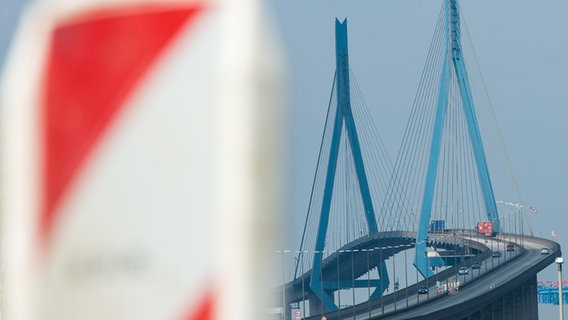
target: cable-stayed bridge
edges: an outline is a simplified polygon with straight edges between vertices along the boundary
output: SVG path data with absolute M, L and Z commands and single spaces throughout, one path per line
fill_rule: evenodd
M 347 21 L 336 20 L 336 67 L 324 130 L 300 248 L 296 251 L 280 251 L 284 286 L 279 289 L 280 307 L 284 318 L 336 319 L 538 319 L 537 307 L 536 274 L 561 255 L 558 243 L 534 237 L 518 192 L 513 178 L 506 180 L 507 157 L 498 158 L 499 136 L 491 135 L 482 112 L 484 84 L 476 79 L 462 40 L 463 28 L 458 0 L 444 0 L 398 156 L 393 164 L 386 153 L 349 65 Z M 285 265 L 293 258 L 292 279 L 286 279 Z

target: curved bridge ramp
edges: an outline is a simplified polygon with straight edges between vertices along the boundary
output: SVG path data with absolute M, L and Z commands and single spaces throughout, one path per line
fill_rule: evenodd
M 321 320 L 324 315 L 328 320 L 339 319 L 417 319 L 448 320 L 461 319 L 465 320 L 484 319 L 491 320 L 504 319 L 511 320 L 538 319 L 536 280 L 537 273 L 553 263 L 556 257 L 562 256 L 559 243 L 548 240 L 529 236 L 515 235 L 517 249 L 516 256 L 508 260 L 503 257 L 492 257 L 491 252 L 479 238 L 469 238 L 463 233 L 461 241 L 468 241 L 471 246 L 476 246 L 479 250 L 477 258 L 483 257 L 482 265 L 489 266 L 481 269 L 478 273 L 460 279 L 460 290 L 453 294 L 447 292 L 439 294 L 436 291 L 436 282 L 453 280 L 445 276 L 456 272 L 442 272 L 433 277 L 380 298 L 330 313 L 320 314 L 304 318 Z M 398 239 L 413 238 L 410 233 L 392 234 L 391 238 L 384 236 L 375 238 L 393 242 Z M 511 241 L 512 235 L 503 234 L 492 240 L 502 243 L 501 248 Z M 286 292 L 292 293 L 292 287 L 301 285 L 300 278 L 295 281 L 287 284 Z M 429 294 L 418 294 L 418 288 L 428 285 Z M 334 261 L 341 257 L 331 255 L 327 264 L 332 265 Z M 549 254 L 541 254 L 541 248 L 549 248 Z M 374 241 L 359 239 L 359 246 L 363 243 Z M 352 247 L 358 246 L 354 241 Z

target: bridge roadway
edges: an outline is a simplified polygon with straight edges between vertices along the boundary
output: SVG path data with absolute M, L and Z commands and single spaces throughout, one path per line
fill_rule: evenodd
M 468 231 L 456 231 L 443 234 L 432 234 L 432 243 L 449 248 L 456 247 L 463 243 L 475 249 L 476 259 L 466 259 L 463 263 L 468 266 L 474 261 L 481 261 L 481 269 L 471 270 L 468 275 L 458 276 L 454 267 L 439 273 L 433 278 L 428 279 L 375 300 L 325 314 L 327 319 L 461 319 L 537 319 L 536 290 L 536 274 L 547 266 L 553 263 L 555 258 L 561 255 L 560 246 L 553 241 L 528 236 L 514 235 L 501 235 L 493 239 L 471 235 Z M 349 249 L 382 246 L 400 247 L 389 251 L 396 253 L 408 249 L 408 245 L 413 245 L 413 232 L 391 232 L 357 240 L 342 249 Z M 460 281 L 460 290 L 454 294 L 445 293 L 438 295 L 436 291 L 436 281 L 456 281 Z M 342 251 L 329 256 L 324 263 L 324 268 L 330 268 L 328 272 L 339 271 L 330 267 L 340 263 Z M 295 281 L 287 284 L 286 292 L 291 294 L 293 287 L 301 286 L 302 276 Z M 428 295 L 417 295 L 417 289 L 426 284 L 430 289 Z M 517 250 L 508 253 L 505 246 L 510 243 L 515 243 Z M 309 282 L 309 274 L 303 274 L 303 281 L 306 289 Z M 500 252 L 503 256 L 496 258 L 491 256 L 491 250 Z M 550 254 L 545 255 L 541 254 L 541 248 L 549 248 Z M 361 275 L 366 273 L 361 271 L 364 267 L 359 267 L 356 274 Z M 320 314 L 305 319 L 321 319 Z M 366 260 L 363 266 L 367 267 Z
M 414 247 L 416 232 L 396 231 L 379 233 L 360 238 L 344 246 L 326 257 L 322 263 L 322 278 L 328 281 L 334 281 L 338 279 L 345 279 L 358 278 L 375 268 L 378 262 L 386 260 L 400 252 Z M 442 233 L 430 233 L 428 245 L 449 250 L 454 252 L 469 248 L 470 253 L 461 252 L 460 257 L 471 255 L 490 254 L 490 248 L 475 239 L 456 236 L 453 231 Z M 284 289 L 287 303 L 295 303 L 310 298 L 309 287 L 311 272 L 307 271 L 296 279 L 286 284 Z

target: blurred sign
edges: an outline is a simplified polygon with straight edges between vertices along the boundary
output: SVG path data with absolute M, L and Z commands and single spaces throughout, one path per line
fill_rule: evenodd
M 220 318 L 263 319 L 268 290 L 263 267 L 274 247 L 275 217 L 279 210 L 280 136 L 279 81 L 276 51 L 257 0 L 183 0 L 161 1 L 52 0 L 35 2 L 25 14 L 6 65 L 1 88 L 2 120 L 6 122 L 1 135 L 3 184 L 2 226 L 6 242 L 2 313 L 14 320 L 165 319 L 202 320 Z

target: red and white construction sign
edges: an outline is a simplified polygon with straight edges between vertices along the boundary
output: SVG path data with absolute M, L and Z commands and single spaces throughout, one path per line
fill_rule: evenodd
M 201 1 L 129 1 L 57 0 L 36 2 L 24 15 L 2 78 L 1 96 L 2 114 L 2 211 L 4 275 L 4 314 L 9 320 L 66 319 L 264 319 L 266 290 L 263 271 L 273 246 L 275 218 L 278 211 L 281 137 L 277 56 L 257 0 Z

